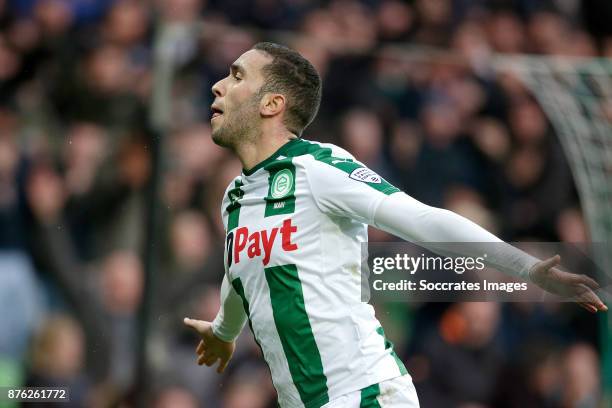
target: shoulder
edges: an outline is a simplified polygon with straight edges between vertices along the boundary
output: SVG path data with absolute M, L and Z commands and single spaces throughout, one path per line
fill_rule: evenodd
M 329 143 L 324 143 L 302 139 L 300 139 L 300 143 L 294 145 L 294 147 L 287 152 L 287 155 L 292 158 L 293 162 L 306 168 L 318 168 L 329 169 L 330 167 L 336 167 L 340 163 L 354 163 L 360 165 L 362 164 L 357 162 L 353 155 L 344 149 L 336 145 Z
M 325 143 L 310 141 L 306 142 L 316 145 L 318 149 L 315 153 L 316 158 L 324 158 L 328 156 L 355 160 L 353 155 L 343 148 L 334 144 L 330 143 Z
M 353 155 L 344 149 L 333 144 L 313 142 L 305 140 L 305 146 L 309 146 L 307 154 L 296 157 L 293 160 L 296 164 L 304 168 L 307 178 L 312 181 L 311 185 L 315 185 L 321 187 L 328 186 L 331 192 L 343 188 L 354 188 L 360 185 L 355 183 L 363 183 L 363 185 L 367 185 L 373 189 L 386 194 L 390 194 L 399 190 L 384 179 L 374 171 L 355 159 Z
M 334 144 L 318 142 L 305 139 L 300 139 L 299 143 L 295 143 L 292 148 L 287 151 L 287 155 L 297 158 L 297 157 L 308 156 L 318 159 L 323 159 L 330 156 L 339 158 L 356 159 L 348 151 Z

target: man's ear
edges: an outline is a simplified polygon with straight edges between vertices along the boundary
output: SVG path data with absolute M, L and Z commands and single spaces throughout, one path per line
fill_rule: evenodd
M 285 110 L 286 104 L 286 99 L 284 95 L 275 93 L 266 93 L 262 99 L 260 111 L 264 117 L 271 117 L 281 113 Z

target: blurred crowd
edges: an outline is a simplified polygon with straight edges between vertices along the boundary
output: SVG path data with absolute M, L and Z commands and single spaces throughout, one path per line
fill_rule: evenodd
M 241 336 L 235 357 L 223 377 L 195 364 L 196 337 L 182 326 L 182 316 L 211 320 L 219 305 L 218 287 L 223 273 L 220 203 L 227 182 L 241 171 L 240 162 L 211 142 L 209 122 L 212 84 L 227 74 L 229 63 L 259 40 L 272 40 L 292 46 L 313 62 L 324 80 L 323 102 L 317 120 L 305 131 L 304 138 L 339 144 L 414 198 L 459 212 L 507 240 L 585 242 L 588 237 L 571 172 L 554 131 L 539 104 L 514 75 L 494 71 L 488 63 L 492 53 L 522 53 L 612 57 L 612 3 L 602 0 L 333 0 L 0 0 L 0 311 L 0 385 L 70 386 L 72 406 L 131 406 L 137 392 L 138 312 L 144 293 L 143 253 L 146 237 L 147 186 L 152 175 L 151 156 L 150 96 L 154 83 L 155 39 L 160 25 L 179 33 L 172 52 L 176 69 L 169 115 L 172 121 L 163 138 L 158 241 L 154 242 L 156 282 L 150 330 L 149 407 L 265 408 L 276 406 L 269 372 L 248 330 Z M 597 407 L 601 392 L 596 320 L 572 305 L 467 303 L 395 304 L 377 305 L 377 313 L 412 375 L 424 407 L 498 408 L 511 407 Z M 447 54 L 406 58 L 401 47 L 414 44 L 445 49 Z M 395 239 L 372 228 L 371 240 L 388 241 Z

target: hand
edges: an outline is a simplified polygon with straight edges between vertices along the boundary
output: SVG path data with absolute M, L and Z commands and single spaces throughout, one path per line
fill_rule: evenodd
M 198 333 L 201 339 L 196 349 L 196 353 L 198 356 L 198 365 L 204 364 L 209 367 L 215 364 L 217 360 L 221 360 L 217 369 L 217 373 L 222 373 L 225 369 L 235 350 L 235 342 L 226 342 L 218 338 L 213 334 L 212 327 L 212 323 L 206 321 L 184 318 L 184 324 L 193 329 Z
M 565 297 L 571 298 L 582 307 L 593 313 L 600 311 L 608 311 L 607 307 L 592 290 L 599 289 L 598 283 L 586 275 L 581 275 L 565 272 L 557 268 L 561 259 L 559 255 L 555 256 L 540 262 L 534 265 L 529 272 L 530 280 L 546 291 Z

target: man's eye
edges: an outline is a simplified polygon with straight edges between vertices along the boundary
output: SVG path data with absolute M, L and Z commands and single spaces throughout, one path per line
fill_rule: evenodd
M 233 76 L 235 79 L 239 81 L 240 79 L 241 81 L 241 79 L 237 73 L 234 73 Z

